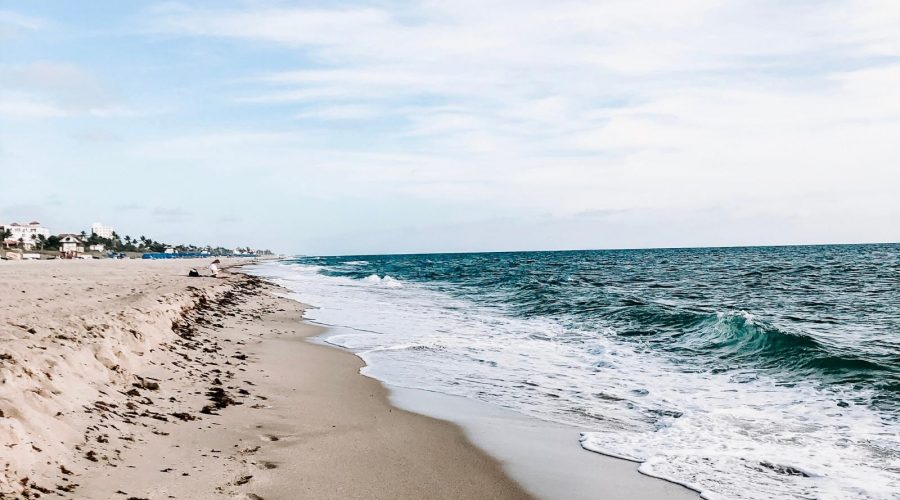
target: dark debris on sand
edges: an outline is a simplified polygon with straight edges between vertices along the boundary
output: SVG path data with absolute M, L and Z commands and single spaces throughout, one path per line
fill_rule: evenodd
M 59 479 L 52 489 L 25 478 L 21 479 L 21 492 L 12 498 L 40 498 L 50 495 L 72 498 L 79 485 L 68 479 L 101 463 L 112 468 L 121 462 L 121 450 L 142 445 L 146 440 L 133 427 L 146 428 L 148 433 L 163 436 L 170 435 L 157 426 L 199 420 L 199 414 L 216 415 L 227 407 L 242 404 L 239 399 L 250 396 L 250 391 L 234 386 L 242 383 L 236 379 L 249 357 L 239 349 L 245 342 L 225 343 L 212 331 L 224 328 L 223 318 L 253 321 L 272 311 L 267 307 L 251 309 L 244 307 L 252 298 L 263 294 L 267 286 L 261 279 L 242 275 L 230 282 L 230 288 L 209 299 L 201 289 L 189 287 L 188 292 L 193 294 L 195 306 L 187 310 L 172 324 L 175 340 L 156 346 L 159 351 L 168 351 L 174 359 L 160 361 L 172 366 L 171 375 L 175 377 L 188 377 L 209 388 L 203 393 L 210 403 L 197 410 L 184 409 L 184 404 L 189 400 L 172 388 L 164 388 L 164 381 L 147 376 L 135 375 L 130 387 L 109 394 L 101 391 L 103 398 L 82 407 L 93 423 L 85 429 L 83 444 L 75 447 L 81 458 L 70 464 L 59 466 Z M 0 362 L 15 362 L 10 355 L 0 353 Z M 236 481 L 238 485 L 246 484 L 253 476 L 242 476 Z M 143 500 L 130 495 L 127 500 Z M 119 490 L 117 494 L 126 497 L 126 492 Z M 131 331 L 137 339 L 141 332 Z M 0 500 L 9 498 L 0 492 Z M 248 494 L 250 498 L 262 499 L 256 495 Z M 158 394 L 152 400 L 147 394 Z

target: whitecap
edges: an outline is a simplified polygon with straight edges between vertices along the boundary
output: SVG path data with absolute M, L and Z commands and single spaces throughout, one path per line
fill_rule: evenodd
M 362 281 L 369 284 L 381 286 L 389 288 L 400 288 L 404 285 L 400 281 L 395 279 L 390 276 L 386 275 L 384 277 L 380 277 L 376 274 L 372 274 L 361 280 Z

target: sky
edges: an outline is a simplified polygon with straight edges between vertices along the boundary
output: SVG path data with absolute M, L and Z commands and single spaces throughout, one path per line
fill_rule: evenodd
M 878 242 L 900 242 L 900 2 L 893 0 L 726 0 L 392 1 L 342 2 L 293 1 L 91 2 L 0 0 L 0 223 L 40 221 L 57 233 L 87 230 L 93 221 L 113 225 L 120 235 L 143 235 L 167 242 L 262 247 L 286 253 L 349 254 Z

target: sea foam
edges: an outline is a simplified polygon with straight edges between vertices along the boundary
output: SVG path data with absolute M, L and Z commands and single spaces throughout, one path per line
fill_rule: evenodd
M 893 423 L 866 405 L 835 403 L 867 399 L 866 389 L 843 393 L 846 389 L 825 390 L 815 380 L 796 380 L 787 384 L 751 367 L 738 370 L 697 369 L 638 343 L 624 343 L 616 339 L 616 331 L 582 330 L 569 323 L 540 316 L 514 317 L 479 303 L 477 293 L 448 294 L 446 282 L 429 285 L 396 280 L 387 275 L 371 274 L 357 278 L 323 275 L 322 268 L 302 265 L 267 264 L 254 270 L 294 291 L 300 300 L 319 307 L 308 312 L 309 319 L 337 326 L 327 341 L 353 350 L 367 362 L 364 373 L 394 385 L 429 390 L 478 399 L 540 418 L 595 429 L 582 435 L 581 444 L 585 449 L 640 462 L 641 473 L 671 480 L 701 491 L 706 498 L 895 498 L 900 488 L 900 441 Z M 739 309 L 715 313 L 708 319 L 701 315 L 675 318 L 689 328 L 702 328 L 688 349 L 722 344 L 724 350 L 745 348 L 747 342 L 763 356 L 773 340 L 790 348 L 808 348 L 805 340 L 774 329 L 752 313 Z M 633 308 L 649 302 L 635 296 Z

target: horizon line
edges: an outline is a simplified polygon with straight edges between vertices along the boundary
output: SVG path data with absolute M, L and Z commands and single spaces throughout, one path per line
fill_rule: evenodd
M 759 245 L 728 245 L 706 246 L 672 246 L 650 247 L 621 247 L 599 248 L 584 248 L 545 250 L 497 250 L 475 251 L 425 252 L 372 253 L 324 254 L 301 254 L 285 255 L 286 258 L 297 257 L 359 257 L 394 256 L 445 255 L 480 254 L 544 253 L 590 252 L 613 251 L 675 250 L 704 250 L 754 248 L 783 248 L 806 247 L 849 246 L 894 245 L 900 245 L 900 241 L 886 241 L 884 242 L 840 243 L 798 243 Z

